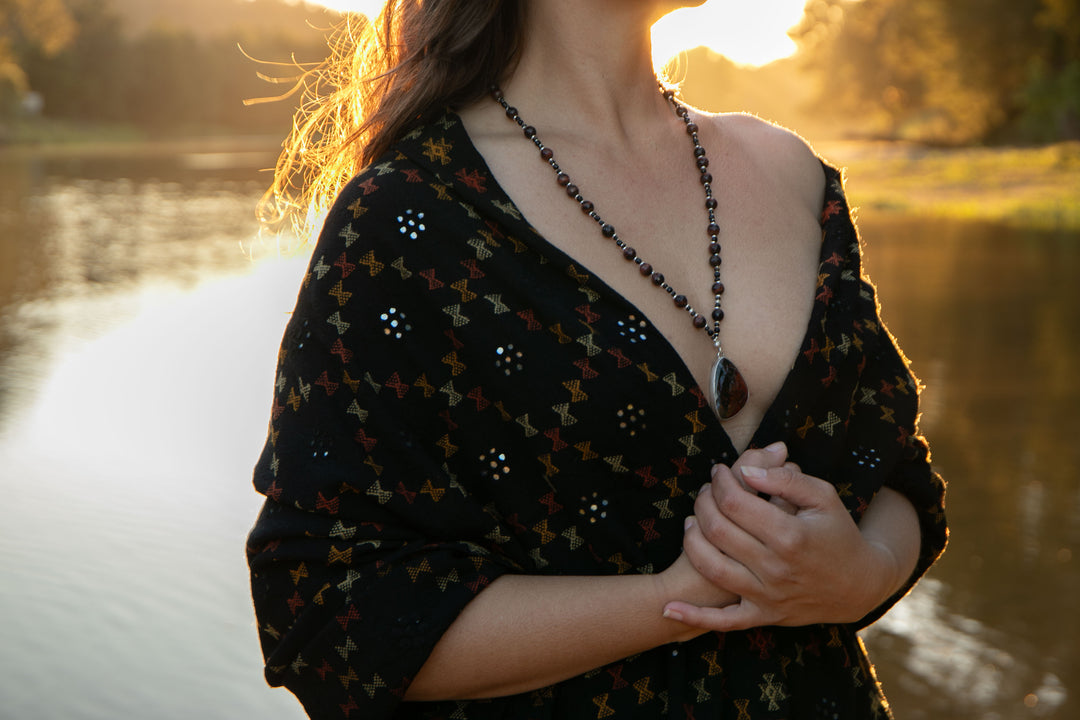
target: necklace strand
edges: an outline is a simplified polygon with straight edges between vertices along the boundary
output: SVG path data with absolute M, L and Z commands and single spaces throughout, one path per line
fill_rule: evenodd
M 555 172 L 557 182 L 572 200 L 576 201 L 584 213 L 599 225 L 602 236 L 612 241 L 626 260 L 634 263 L 642 276 L 650 280 L 652 284 L 668 294 L 676 307 L 687 312 L 695 328 L 706 332 L 715 347 L 717 356 L 713 366 L 709 386 L 712 406 L 721 419 L 729 419 L 740 411 L 748 399 L 748 390 L 742 375 L 731 361 L 724 356 L 719 339 L 720 325 L 724 318 L 721 300 L 725 287 L 721 279 L 721 246 L 719 240 L 720 229 L 716 215 L 718 204 L 712 192 L 712 177 L 706 152 L 700 141 L 698 125 L 693 122 L 686 107 L 676 101 L 674 91 L 661 87 L 662 94 L 682 121 L 693 146 L 693 155 L 704 191 L 708 223 L 707 227 L 709 263 L 713 271 L 713 286 L 714 306 L 711 314 L 712 324 L 691 305 L 685 295 L 678 293 L 652 265 L 639 256 L 634 248 L 622 240 L 615 228 L 598 214 L 594 204 L 582 195 L 579 188 L 555 160 L 554 152 L 539 139 L 536 128 L 525 123 L 516 108 L 510 105 L 499 88 L 494 85 L 491 89 L 492 97 L 502 106 L 508 118 L 514 121 L 539 151 L 541 157 Z

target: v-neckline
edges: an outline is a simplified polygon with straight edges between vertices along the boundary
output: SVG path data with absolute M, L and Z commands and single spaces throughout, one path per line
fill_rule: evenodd
M 607 283 L 600 275 L 545 238 L 529 221 L 519 207 L 499 183 L 483 156 L 472 141 L 460 117 L 448 109 L 442 119 L 433 121 L 424 129 L 439 125 L 460 135 L 471 157 L 466 164 L 472 166 L 490 179 L 483 191 L 461 184 L 456 187 L 459 192 L 470 197 L 478 208 L 487 207 L 489 214 L 495 214 L 500 222 L 520 227 L 536 246 L 536 250 L 560 268 L 574 267 L 588 276 L 595 290 L 621 304 L 632 314 L 646 319 L 662 342 L 663 352 L 671 356 L 670 363 L 683 379 L 689 379 L 688 385 L 703 393 L 687 363 L 651 318 L 632 301 Z M 775 415 L 794 391 L 799 363 L 797 359 L 807 351 L 814 337 L 813 327 L 820 325 L 826 304 L 814 301 L 795 362 L 788 371 L 778 391 L 752 433 L 747 448 L 738 449 L 720 419 L 709 409 L 705 425 L 719 435 L 725 448 L 720 457 L 733 461 L 748 448 L 760 447 L 780 439 Z M 830 240 L 828 232 L 824 232 L 817 267 L 819 277 L 826 261 L 839 251 Z M 825 161 L 820 161 L 826 184 L 822 213 L 829 207 L 832 184 L 830 174 L 835 172 Z M 426 162 L 426 158 L 413 156 L 413 160 L 426 166 L 438 175 L 439 166 Z M 505 210 L 512 207 L 512 214 Z

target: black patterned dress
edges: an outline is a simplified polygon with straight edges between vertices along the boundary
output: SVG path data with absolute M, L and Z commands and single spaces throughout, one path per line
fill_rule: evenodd
M 662 718 L 760 720 L 767 718 L 886 718 L 890 714 L 855 630 L 882 614 L 904 591 L 861 623 L 706 634 L 686 643 L 653 649 L 541 690 L 487 701 L 403 703 L 406 688 L 454 617 L 478 593 L 503 573 L 595 575 L 660 572 L 680 553 L 684 521 L 713 463 L 735 461 L 736 451 L 679 356 L 639 310 L 535 232 L 494 180 L 454 114 L 409 135 L 346 187 L 325 223 L 282 343 L 267 443 L 255 472 L 255 486 L 268 499 L 247 544 L 251 578 L 268 680 L 291 689 L 315 718 L 580 719 Z M 916 433 L 917 385 L 879 318 L 873 288 L 860 273 L 859 243 L 836 171 L 824 165 L 827 184 L 816 301 L 798 360 L 753 438 L 754 447 L 783 439 L 803 471 L 830 481 L 856 520 L 883 485 L 908 496 L 921 516 L 922 552 L 912 585 L 942 551 L 946 537 L 942 482 L 929 468 L 927 445 Z

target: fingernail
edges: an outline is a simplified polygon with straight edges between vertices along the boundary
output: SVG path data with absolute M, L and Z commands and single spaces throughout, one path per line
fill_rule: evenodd
M 744 478 L 753 478 L 760 479 L 766 477 L 767 473 L 766 470 L 760 467 L 752 466 L 742 466 L 741 471 Z
M 665 608 L 663 612 L 663 617 L 676 621 L 681 622 L 684 618 L 682 614 L 674 610 L 667 608 Z
M 689 530 L 694 525 L 696 521 L 694 516 L 688 516 L 684 521 L 684 531 Z
M 778 454 L 786 451 L 786 446 L 784 442 L 780 441 L 768 445 L 763 449 L 766 451 L 772 453 Z

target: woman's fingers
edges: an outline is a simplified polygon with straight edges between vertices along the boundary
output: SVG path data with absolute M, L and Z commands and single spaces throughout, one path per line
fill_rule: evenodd
M 818 509 L 832 503 L 836 496 L 835 488 L 823 480 L 802 473 L 798 466 L 787 462 L 783 467 L 770 469 L 752 466 L 744 466 L 740 468 L 741 478 L 750 491 L 785 500 L 788 503 L 801 509 Z
M 787 446 L 781 442 L 777 442 L 763 448 L 755 448 L 744 451 L 731 467 L 738 478 L 738 471 L 741 466 L 746 465 L 768 468 L 780 467 L 787 461 Z
M 761 593 L 760 581 L 744 564 L 721 550 L 705 536 L 701 528 L 700 519 L 695 517 L 688 519 L 683 545 L 684 554 L 696 571 L 712 585 L 723 588 L 737 595 L 747 592 Z
M 761 626 L 775 624 L 775 621 L 758 607 L 750 603 L 740 602 L 720 608 L 700 607 L 688 603 L 676 601 L 665 605 L 664 616 L 693 627 L 720 632 L 739 631 Z
M 714 470 L 711 491 L 705 500 L 712 500 L 717 512 L 726 520 L 738 527 L 760 544 L 764 544 L 770 533 L 783 526 L 791 519 L 791 513 L 766 498 L 760 497 L 753 488 L 749 491 L 738 482 L 730 470 L 722 466 Z M 709 533 L 714 525 L 709 523 L 706 527 L 706 533 L 709 538 L 716 541 L 721 549 L 727 549 L 720 543 L 720 539 Z M 754 467 L 745 467 L 740 470 L 745 477 L 755 472 L 764 471 Z M 773 473 L 788 472 L 783 466 L 769 471 Z M 700 515 L 706 511 L 697 503 L 694 510 Z

